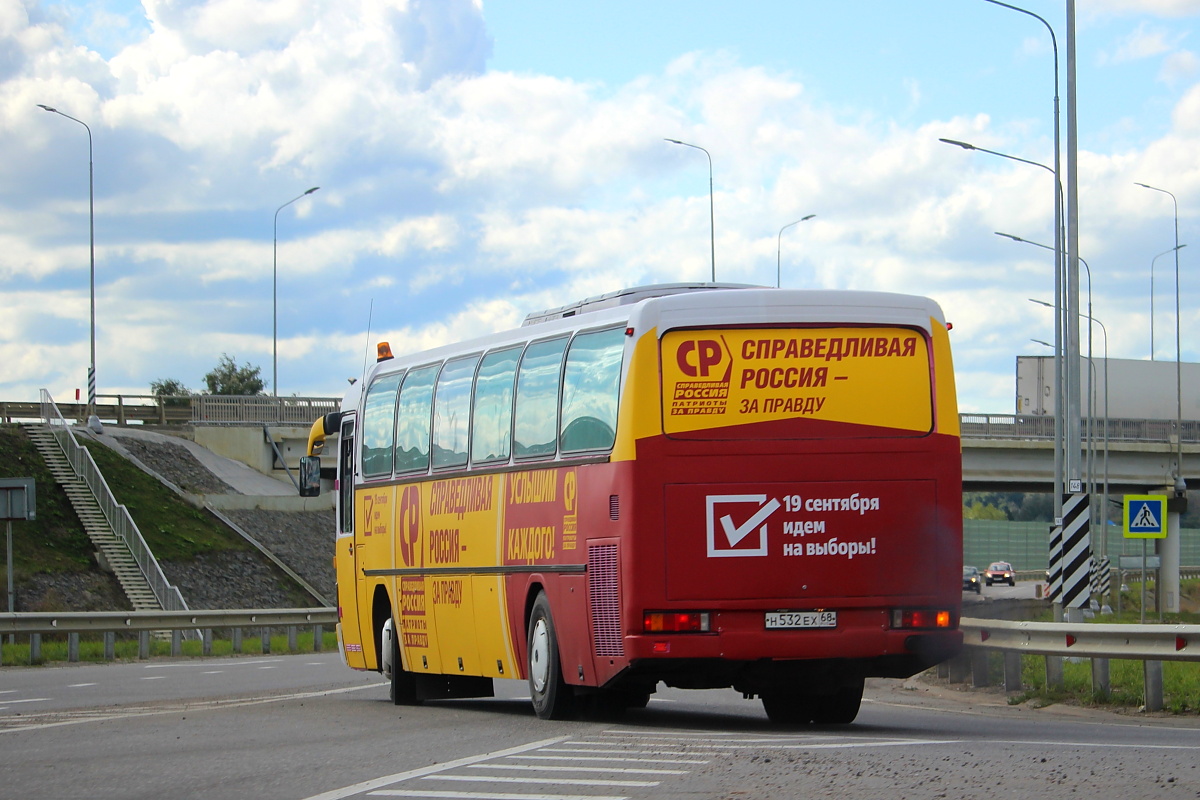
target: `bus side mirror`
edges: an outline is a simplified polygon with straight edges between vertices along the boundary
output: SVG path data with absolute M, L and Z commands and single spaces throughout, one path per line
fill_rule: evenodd
M 301 497 L 316 497 L 320 495 L 321 485 L 321 459 L 317 456 L 305 456 L 300 459 L 299 478 L 299 492 Z

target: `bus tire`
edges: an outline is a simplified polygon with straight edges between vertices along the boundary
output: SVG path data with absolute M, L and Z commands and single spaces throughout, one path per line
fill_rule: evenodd
M 863 679 L 846 686 L 841 686 L 831 694 L 814 697 L 812 706 L 813 722 L 820 724 L 849 724 L 853 722 L 859 712 L 864 686 Z
M 389 696 L 394 705 L 420 705 L 416 691 L 416 675 L 403 669 L 399 645 L 399 633 L 392 629 L 390 639 L 390 646 L 391 650 Z
M 533 606 L 529 621 L 527 645 L 528 678 L 532 704 L 539 719 L 568 719 L 574 710 L 574 690 L 565 682 L 562 675 L 557 638 L 548 600 L 543 592 L 539 592 Z
M 761 697 L 762 704 L 769 720 L 775 724 L 798 725 L 806 725 L 810 723 L 813 717 L 811 701 L 812 697 L 806 693 L 784 690 L 771 690 L 762 692 Z

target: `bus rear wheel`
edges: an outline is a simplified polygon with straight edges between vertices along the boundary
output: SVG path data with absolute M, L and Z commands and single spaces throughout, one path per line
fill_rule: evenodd
M 830 693 L 820 694 L 794 690 L 775 690 L 762 693 L 762 703 L 769 719 L 775 724 L 848 724 L 854 721 L 860 708 L 864 685 L 864 681 L 860 678 L 845 685 L 839 686 Z
M 529 621 L 527 647 L 528 677 L 532 704 L 538 717 L 542 719 L 565 719 L 570 717 L 574 710 L 574 689 L 566 683 L 562 675 L 557 638 L 548 600 L 541 591 L 535 600 Z
M 833 693 L 813 698 L 813 722 L 819 724 L 848 724 L 853 722 L 859 712 L 864 686 L 863 679 L 849 685 L 839 687 Z
M 773 690 L 762 692 L 761 697 L 762 704 L 769 720 L 776 724 L 806 724 L 811 723 L 813 715 L 810 703 L 811 696 L 802 692 L 786 690 Z

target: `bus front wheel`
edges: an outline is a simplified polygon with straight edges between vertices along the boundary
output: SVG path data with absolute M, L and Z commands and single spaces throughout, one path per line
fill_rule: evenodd
M 527 646 L 528 676 L 532 703 L 537 716 L 542 719 L 566 719 L 573 713 L 574 691 L 562 677 L 557 638 L 548 600 L 544 593 L 539 593 L 532 610 L 529 622 Z

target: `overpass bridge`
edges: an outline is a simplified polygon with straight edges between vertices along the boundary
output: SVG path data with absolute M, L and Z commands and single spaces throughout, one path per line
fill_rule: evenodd
M 1108 419 L 1105 432 L 1105 420 L 1096 419 L 1090 432 L 1085 419 L 1083 464 L 1098 493 L 1107 478 L 1109 495 L 1145 493 L 1171 484 L 1178 450 L 1182 449 L 1183 475 L 1190 489 L 1200 489 L 1200 422 L 1184 420 L 1181 427 L 1175 420 Z M 1055 445 L 1053 416 L 961 414 L 964 491 L 1008 491 L 1049 492 L 1053 490 Z
M 321 415 L 338 407 L 339 398 L 305 397 L 224 397 L 204 395 L 170 398 L 141 395 L 100 395 L 96 413 L 105 424 L 190 425 L 196 428 L 244 428 L 250 436 L 263 439 L 262 428 L 269 428 L 280 455 L 265 451 L 259 459 L 282 474 L 279 457 L 294 468 L 305 447 L 309 424 Z M 1106 475 L 1110 495 L 1145 493 L 1170 484 L 1181 436 L 1184 473 L 1189 488 L 1200 489 L 1200 421 L 1183 420 L 1181 427 L 1175 420 L 1113 419 L 1104 420 L 1096 419 L 1090 432 L 1085 428 L 1083 439 L 1092 442 L 1084 461 L 1086 474 L 1093 476 L 1096 492 L 1101 491 Z M 961 414 L 964 491 L 1003 491 L 1052 492 L 1054 479 L 1054 420 L 1051 415 Z M 0 419 L 6 422 L 43 418 L 39 402 L 0 402 Z M 59 402 L 57 406 L 65 419 L 84 422 L 85 404 Z

